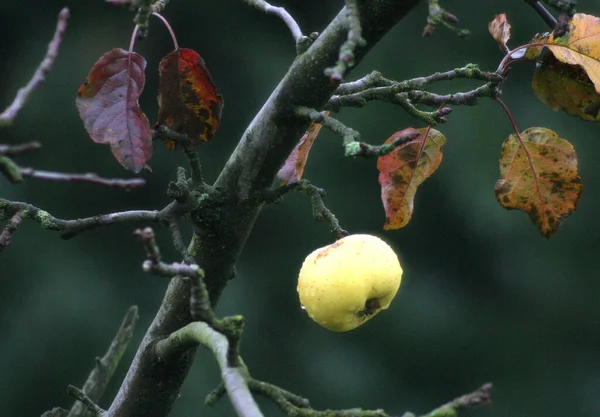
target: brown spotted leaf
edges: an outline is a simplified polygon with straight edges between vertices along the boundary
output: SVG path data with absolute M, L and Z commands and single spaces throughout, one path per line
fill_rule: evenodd
M 104 55 L 94 64 L 85 82 L 78 90 L 76 102 L 80 116 L 90 137 L 97 143 L 110 144 L 113 155 L 123 167 L 137 173 L 144 168 L 152 153 L 152 132 L 147 118 L 139 106 L 138 99 L 143 89 L 145 80 L 144 73 L 146 61 L 138 54 L 115 48 Z
M 595 121 L 600 121 L 600 95 L 596 92 L 595 87 L 581 67 L 565 64 L 559 61 L 551 54 L 546 54 L 543 59 L 542 64 L 537 66 L 532 82 L 532 86 L 535 93 L 541 100 L 555 111 L 562 110 L 569 114 L 576 116 L 584 120 Z
M 302 137 L 294 149 L 290 154 L 282 167 L 278 172 L 277 177 L 280 186 L 290 184 L 301 180 L 311 148 L 322 127 L 322 124 L 316 123 L 312 123 Z M 327 116 L 329 115 L 329 111 L 322 112 Z
M 500 171 L 501 179 L 496 183 L 495 194 L 501 206 L 507 209 L 518 209 L 526 212 L 544 237 L 550 237 L 558 228 L 562 220 L 575 210 L 582 191 L 582 183 L 578 173 L 577 155 L 572 145 L 552 131 L 544 128 L 530 128 L 520 134 L 520 138 L 515 134 L 509 136 L 503 144 L 500 159 Z
M 180 48 L 170 53 L 161 60 L 159 71 L 159 110 L 157 126 L 164 125 L 176 132 L 188 136 L 193 145 L 212 139 L 220 123 L 223 102 L 221 97 L 218 93 L 204 62 L 198 53 L 190 49 Z M 169 149 L 175 149 L 177 143 L 166 139 L 166 144 Z
M 391 136 L 385 143 L 390 143 L 397 137 L 410 131 L 421 132 L 420 136 L 399 147 L 391 153 L 378 158 L 379 182 L 381 186 L 381 194 L 386 216 L 385 230 L 398 229 L 404 227 L 410 220 L 413 212 L 415 195 L 419 185 L 435 172 L 441 163 L 442 159 L 441 149 L 447 139 L 438 131 L 430 128 L 414 129 L 408 128 Z
M 509 50 L 507 43 L 510 38 L 510 30 L 511 26 L 508 22 L 504 13 L 503 13 L 496 16 L 488 25 L 488 30 L 491 35 L 497 43 L 501 51 L 508 54 Z
M 581 67 L 585 72 L 594 85 L 597 92 L 600 92 L 600 18 L 594 16 L 583 14 L 575 14 L 569 23 L 569 31 L 560 37 L 555 37 L 553 33 L 549 38 L 546 45 L 558 60 L 566 64 L 577 65 Z

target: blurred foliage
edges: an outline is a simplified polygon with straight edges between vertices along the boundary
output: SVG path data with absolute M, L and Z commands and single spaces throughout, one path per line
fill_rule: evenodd
M 377 179 L 376 160 L 344 160 L 340 139 L 323 130 L 313 149 L 304 176 L 329 192 L 326 202 L 349 231 L 375 233 L 397 248 L 406 271 L 403 284 L 392 308 L 359 329 L 342 335 L 317 327 L 300 308 L 295 288 L 297 273 L 306 254 L 334 239 L 325 226 L 312 221 L 309 201 L 303 195 L 288 195 L 281 204 L 265 208 L 238 263 L 239 276 L 226 289 L 218 309 L 219 314 L 240 313 L 248 318 L 241 351 L 254 376 L 280 385 L 310 399 L 315 408 L 382 407 L 395 415 L 407 410 L 424 412 L 487 381 L 495 382 L 494 405 L 467 415 L 488 416 L 600 416 L 600 339 L 599 276 L 600 184 L 598 126 L 551 110 L 537 99 L 530 88 L 534 66 L 523 65 L 513 69 L 502 96 L 522 129 L 545 125 L 576 145 L 585 190 L 578 209 L 551 240 L 543 239 L 525 214 L 500 209 L 493 193 L 502 141 L 512 130 L 501 108 L 488 100 L 473 108 L 456 108 L 447 125 L 438 127 L 448 139 L 441 169 L 419 189 L 412 222 L 401 231 L 383 232 L 384 216 Z M 129 305 L 138 304 L 141 318 L 133 342 L 137 345 L 160 303 L 167 282 L 140 271 L 144 253 L 132 237 L 132 224 L 91 231 L 67 242 L 29 222 L 20 228 L 0 264 L 0 403 L 5 416 L 37 416 L 54 406 L 69 406 L 66 384 L 82 385 L 96 357 L 103 354 Z M 54 30 L 55 18 L 62 6 L 70 6 L 73 16 L 54 69 L 10 129 L 1 130 L 2 142 L 40 140 L 43 150 L 19 159 L 20 164 L 68 172 L 93 171 L 105 176 L 127 176 L 104 147 L 94 144 L 87 136 L 74 104 L 75 94 L 94 62 L 110 48 L 128 46 L 132 14 L 99 1 L 35 0 L 26 3 L 3 1 L 0 5 L 0 103 L 8 104 L 35 69 Z M 212 142 L 201 146 L 203 168 L 208 179 L 215 179 L 237 140 L 294 58 L 294 45 L 283 23 L 235 0 L 212 2 L 172 0 L 165 13 L 178 35 L 180 46 L 199 50 L 225 100 L 222 126 Z M 403 79 L 474 63 L 493 71 L 502 57 L 486 26 L 497 13 L 506 12 L 513 27 L 512 46 L 527 42 L 535 32 L 547 30 L 543 22 L 524 1 L 445 1 L 446 5 L 472 33 L 471 39 L 460 39 L 439 28 L 431 38 L 420 38 L 427 8 L 424 1 L 384 39 L 353 73 L 355 78 L 377 69 L 390 78 Z M 168 152 L 158 143 L 144 189 L 128 192 L 81 184 L 57 184 L 31 180 L 15 187 L 2 180 L 2 197 L 31 202 L 60 217 L 71 218 L 135 208 L 161 208 L 167 203 L 166 186 L 184 160 L 181 152 Z M 172 416 L 231 416 L 231 405 L 225 400 L 212 409 L 203 405 L 204 396 L 218 383 L 218 370 L 209 352 L 200 350 Z M 361 132 L 365 140 L 379 144 L 397 130 L 410 126 L 423 127 L 398 108 L 374 102 L 363 109 L 344 110 L 339 118 Z M 140 104 L 153 123 L 156 117 L 157 65 L 173 47 L 167 31 L 152 20 L 149 37 L 135 47 L 148 60 L 147 85 Z M 340 8 L 343 1 L 281 0 L 307 33 L 321 30 Z M 137 346 L 131 346 L 101 405 L 106 406 L 118 388 Z M 165 231 L 158 232 L 166 259 L 177 260 Z M 600 14 L 598 2 L 580 0 L 579 12 Z M 447 92 L 470 88 L 474 83 L 448 82 L 437 91 Z M 274 407 L 259 399 L 267 416 L 275 413 Z

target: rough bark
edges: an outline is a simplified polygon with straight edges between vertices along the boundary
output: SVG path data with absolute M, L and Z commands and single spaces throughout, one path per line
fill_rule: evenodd
M 347 39 L 348 25 L 345 7 L 306 52 L 296 59 L 283 79 L 248 127 L 216 182 L 214 192 L 202 195 L 191 217 L 195 230 L 190 250 L 197 262 L 204 268 L 212 304 L 216 303 L 227 282 L 234 274 L 234 265 L 262 207 L 248 197 L 272 184 L 278 170 L 310 123 L 294 115 L 294 109 L 299 105 L 321 110 L 337 87 L 322 72 L 336 63 L 341 44 Z M 189 323 L 191 319 L 189 311 L 189 286 L 182 280 L 176 277 L 170 283 L 161 307 L 142 342 L 126 377 L 107 415 L 111 417 L 163 417 L 168 415 L 175 401 L 195 355 L 195 349 L 167 361 L 156 357 L 153 347 L 157 341 Z M 420 0 L 365 0 L 360 2 L 359 10 L 366 47 L 356 49 L 356 65 L 380 39 L 417 4 Z

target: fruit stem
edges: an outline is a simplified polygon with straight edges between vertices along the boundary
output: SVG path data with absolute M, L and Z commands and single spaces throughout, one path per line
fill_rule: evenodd
M 174 32 L 172 28 L 166 19 L 161 15 L 159 13 L 153 12 L 152 15 L 153 15 L 161 20 L 168 30 L 171 36 L 173 41 L 174 47 L 176 50 L 179 49 L 178 43 Z

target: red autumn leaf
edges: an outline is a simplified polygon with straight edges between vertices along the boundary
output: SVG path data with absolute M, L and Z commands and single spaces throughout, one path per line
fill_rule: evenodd
M 177 133 L 184 134 L 196 145 L 202 141 L 209 141 L 214 135 L 220 123 L 223 102 L 221 97 L 218 93 L 204 62 L 198 53 L 190 49 L 180 48 L 170 53 L 162 59 L 160 64 L 159 93 L 158 97 L 159 107 L 158 122 L 156 126 L 164 125 Z M 165 143 L 169 149 L 175 149 L 177 143 L 167 139 Z
M 577 155 L 572 145 L 551 130 L 544 128 L 529 128 L 518 135 L 514 134 L 510 135 L 503 144 L 500 159 L 500 170 L 501 178 L 495 186 L 495 194 L 501 206 L 507 209 L 517 209 L 526 212 L 544 237 L 550 237 L 558 228 L 563 219 L 575 210 L 582 191 L 582 183 L 578 173 Z
M 399 146 L 396 150 L 389 154 L 378 158 L 379 182 L 381 186 L 381 194 L 386 216 L 385 230 L 398 229 L 403 227 L 410 221 L 413 211 L 415 194 L 419 185 L 435 172 L 441 163 L 442 159 L 441 149 L 446 141 L 445 137 L 439 131 L 429 128 L 414 129 L 408 128 L 391 136 L 385 143 L 391 142 L 408 131 L 421 133 L 421 135 L 403 145 Z
M 97 143 L 110 144 L 113 155 L 123 167 L 137 173 L 143 169 L 152 153 L 152 134 L 150 125 L 147 118 L 139 106 L 138 99 L 143 89 L 145 80 L 144 71 L 146 64 L 145 59 L 138 54 L 115 48 L 104 55 L 94 64 L 85 82 L 78 90 L 76 102 L 80 116 L 90 137 Z
M 302 177 L 307 161 L 310 150 L 321 129 L 322 124 L 316 123 L 312 123 L 309 127 L 287 159 L 283 166 L 278 172 L 277 177 L 281 186 L 300 181 Z M 327 116 L 329 115 L 329 111 L 322 112 Z

